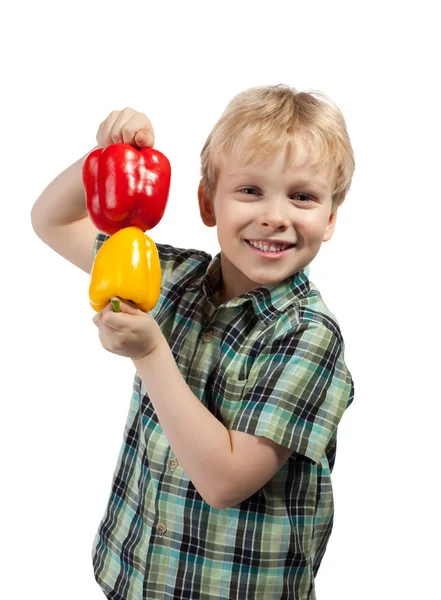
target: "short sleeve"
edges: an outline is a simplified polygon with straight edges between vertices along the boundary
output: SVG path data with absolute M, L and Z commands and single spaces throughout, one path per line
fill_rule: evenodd
M 298 330 L 272 342 L 255 360 L 249 374 L 248 381 L 228 428 L 268 438 L 316 463 L 320 462 L 328 444 L 334 440 L 337 427 L 345 410 L 352 401 L 354 391 L 352 378 L 345 364 L 342 346 L 336 334 L 321 323 L 309 323 L 301 326 Z

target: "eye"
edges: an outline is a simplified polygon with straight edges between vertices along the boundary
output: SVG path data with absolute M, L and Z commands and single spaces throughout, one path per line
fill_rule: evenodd
M 294 200 L 295 199 L 299 197 L 304 199 L 303 200 L 299 200 L 303 203 L 312 203 L 315 201 L 312 197 L 307 194 L 299 193 L 297 193 L 293 195 Z
M 242 188 L 238 191 L 246 195 L 255 195 L 259 194 L 259 191 L 255 188 L 251 186 L 247 186 L 247 187 Z

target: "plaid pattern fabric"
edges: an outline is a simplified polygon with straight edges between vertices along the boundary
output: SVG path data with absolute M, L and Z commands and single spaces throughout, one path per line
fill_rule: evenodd
M 214 257 L 202 251 L 157 244 L 162 270 L 161 297 L 151 313 L 161 327 L 181 372 L 194 394 L 227 428 L 266 437 L 293 450 L 291 457 L 269 483 L 243 502 L 228 509 L 214 509 L 203 500 L 173 454 L 137 372 L 134 377 L 133 390 L 122 446 L 113 479 L 108 505 L 93 544 L 94 575 L 107 598 L 114 600 L 212 600 L 315 600 L 314 580 L 332 531 L 334 509 L 330 474 L 335 462 L 337 425 L 354 396 L 354 383 L 344 361 L 344 344 L 338 323 L 323 302 L 319 292 L 309 278 L 309 267 L 276 285 L 258 288 L 217 307 L 220 276 L 220 253 Z M 94 257 L 108 236 L 100 232 L 95 241 Z

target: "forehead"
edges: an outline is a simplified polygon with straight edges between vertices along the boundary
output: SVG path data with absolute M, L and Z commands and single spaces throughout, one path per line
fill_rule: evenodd
M 288 143 L 280 148 L 270 147 L 254 147 L 251 143 L 246 141 L 238 144 L 230 155 L 224 158 L 221 170 L 223 177 L 229 180 L 242 176 L 257 174 L 264 174 L 269 167 L 276 166 L 283 170 L 289 170 L 292 175 L 302 179 L 316 181 L 324 190 L 333 184 L 336 175 L 334 165 L 319 152 L 299 137 L 295 144 Z

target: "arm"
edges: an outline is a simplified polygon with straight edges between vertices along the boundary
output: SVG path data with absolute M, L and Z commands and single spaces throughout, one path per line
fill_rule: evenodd
M 34 204 L 31 213 L 32 224 L 35 230 L 41 230 L 59 227 L 87 217 L 88 215 L 85 203 L 85 198 L 81 174 L 83 162 L 87 154 L 86 154 L 66 169 L 53 180 L 45 189 Z
M 166 436 L 180 464 L 203 499 L 214 508 L 223 509 L 237 504 L 250 496 L 271 479 L 289 457 L 291 453 L 290 449 L 278 445 L 264 437 L 259 437 L 236 431 L 230 431 L 211 413 L 192 392 L 179 370 L 169 346 L 165 339 L 154 352 L 140 359 L 132 359 L 141 378 Z
M 83 270 L 90 273 L 93 261 L 93 246 L 98 231 L 90 220 L 87 212 L 81 174 L 84 159 L 85 155 L 57 176 L 45 189 L 34 204 L 31 213 L 32 227 L 39 238 L 58 253 Z

